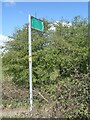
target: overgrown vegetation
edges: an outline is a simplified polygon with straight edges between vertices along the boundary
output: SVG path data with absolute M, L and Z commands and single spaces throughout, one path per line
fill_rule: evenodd
M 88 118 L 88 105 L 89 95 L 88 91 L 89 85 L 89 73 L 88 46 L 88 25 L 87 20 L 82 18 L 78 16 L 73 19 L 72 24 L 72 25 L 68 27 L 67 25 L 63 26 L 61 22 L 61 21 L 56 24 L 51 23 L 55 26 L 56 30 L 55 31 L 51 30 L 49 30 L 51 22 L 46 21 L 48 20 L 43 19 L 44 25 L 45 23 L 45 29 L 43 32 L 39 32 L 35 30 L 32 30 L 32 50 L 33 70 L 33 89 L 37 91 L 40 91 L 49 102 L 55 102 L 55 103 L 53 107 L 54 114 L 53 112 L 53 117 L 59 117 L 61 116 L 70 118 L 80 116 L 78 117 L 87 116 Z M 28 66 L 28 25 L 26 24 L 22 29 L 18 29 L 11 37 L 13 40 L 6 43 L 4 55 L 3 53 L 3 68 L 5 72 L 6 75 L 12 76 L 12 80 L 18 85 L 22 85 L 28 88 L 29 77 Z M 43 103 L 42 99 L 35 97 L 38 101 Z M 69 23 L 68 21 L 67 24 Z

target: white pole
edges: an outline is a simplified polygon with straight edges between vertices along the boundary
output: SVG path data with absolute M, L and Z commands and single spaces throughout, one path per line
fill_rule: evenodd
M 28 33 L 29 37 L 29 80 L 30 90 L 29 88 L 30 92 L 30 112 L 32 112 L 32 103 L 33 99 L 32 94 L 32 54 L 31 41 L 31 16 L 29 14 L 29 33 L 28 31 L 29 35 Z

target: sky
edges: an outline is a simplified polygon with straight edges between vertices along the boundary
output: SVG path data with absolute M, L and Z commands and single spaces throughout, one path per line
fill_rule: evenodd
M 28 23 L 28 16 L 29 14 L 36 17 L 40 19 L 44 18 L 50 21 L 59 21 L 63 16 L 63 18 L 71 21 L 72 20 L 74 16 L 80 15 L 81 17 L 88 18 L 88 2 L 3 2 L 2 5 L 2 34 L 6 36 L 10 36 L 14 33 L 17 28 L 22 28 L 24 24 Z

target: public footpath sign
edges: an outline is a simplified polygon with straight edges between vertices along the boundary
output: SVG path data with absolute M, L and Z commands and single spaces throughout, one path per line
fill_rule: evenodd
M 30 111 L 32 114 L 32 109 L 33 105 L 32 107 L 33 102 L 33 98 L 32 89 L 32 51 L 31 38 L 31 28 L 32 28 L 39 31 L 43 31 L 44 29 L 44 25 L 42 21 L 29 15 L 29 23 L 28 30 L 29 28 L 28 32 L 29 30 L 28 35 L 29 43 L 28 41 L 29 47 L 29 82 L 30 90 L 29 88 L 30 92 Z
M 43 31 L 44 29 L 44 25 L 42 21 L 38 19 L 31 16 L 31 26 L 34 30 L 35 29 L 39 31 Z

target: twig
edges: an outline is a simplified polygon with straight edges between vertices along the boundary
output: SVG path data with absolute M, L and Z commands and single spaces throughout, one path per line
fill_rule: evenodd
M 45 101 L 49 102 L 39 91 L 38 93 Z
M 41 93 L 36 91 L 37 90 L 32 90 L 34 91 L 40 95 L 46 102 L 49 102 Z

